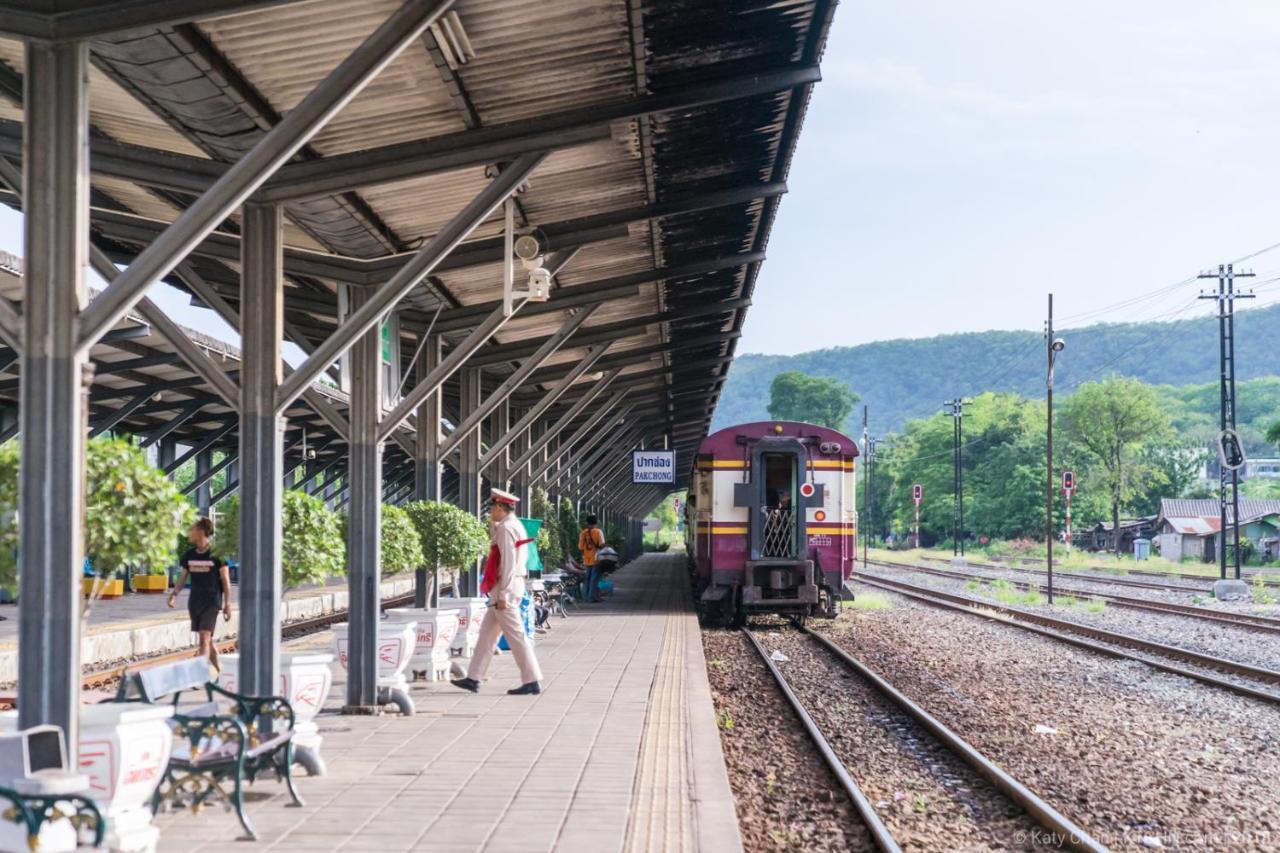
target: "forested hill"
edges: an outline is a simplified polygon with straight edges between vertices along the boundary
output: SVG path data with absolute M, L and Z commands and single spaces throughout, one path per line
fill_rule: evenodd
M 940 410 L 943 402 L 960 394 L 970 396 L 985 391 L 1014 391 L 1031 397 L 1044 395 L 1045 342 L 1041 331 L 993 331 L 887 341 L 813 351 L 792 356 L 740 355 L 733 364 L 715 415 L 714 428 L 766 418 L 770 382 L 777 373 L 792 370 L 842 380 L 862 398 L 846 429 L 860 434 L 862 404 L 869 405 L 873 433 L 901 430 L 909 418 L 927 416 Z M 1178 386 L 1215 381 L 1219 374 L 1217 317 L 1209 316 L 1175 322 L 1102 324 L 1061 332 L 1068 346 L 1058 359 L 1056 394 L 1070 393 L 1078 384 L 1115 373 L 1151 383 Z M 1280 304 L 1236 313 L 1237 376 L 1240 380 L 1280 374 Z

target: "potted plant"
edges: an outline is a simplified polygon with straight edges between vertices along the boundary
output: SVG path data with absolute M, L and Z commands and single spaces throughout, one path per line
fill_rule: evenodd
M 86 457 L 85 532 L 86 550 L 99 577 L 109 579 L 101 597 L 112 598 L 123 593 L 122 573 L 130 567 L 138 567 L 147 572 L 164 572 L 172 560 L 175 533 L 188 527 L 195 520 L 195 510 L 166 476 L 148 462 L 143 451 L 126 440 L 100 437 L 88 442 Z M 166 581 L 161 573 L 159 583 Z
M 435 501 L 418 501 L 407 504 L 403 507 L 418 533 L 425 564 L 434 569 L 439 584 L 439 570 L 443 568 L 453 572 L 465 572 L 473 569 L 477 560 L 484 555 L 488 547 L 488 533 L 484 523 L 466 511 L 447 503 Z M 457 609 L 458 624 L 451 649 L 465 655 L 470 655 L 478 638 L 479 624 L 486 606 L 483 598 L 455 599 L 441 600 L 440 609 Z
M 408 513 L 398 506 L 384 504 L 381 509 L 380 543 L 381 547 L 381 575 L 387 577 L 415 569 L 424 563 L 425 559 L 419 535 Z
M 328 509 L 320 498 L 295 490 L 285 492 L 282 498 L 282 539 L 281 544 L 283 580 L 286 587 L 291 588 L 303 585 L 324 583 L 329 577 L 345 574 L 345 551 L 339 515 Z M 215 549 L 221 557 L 239 560 L 238 518 L 239 502 L 236 495 L 220 505 L 219 520 L 215 537 Z

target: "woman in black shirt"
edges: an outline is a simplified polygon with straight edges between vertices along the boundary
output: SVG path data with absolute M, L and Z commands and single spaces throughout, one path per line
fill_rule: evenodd
M 213 555 L 211 548 L 213 525 L 209 518 L 200 518 L 189 530 L 188 537 L 191 547 L 183 555 L 180 562 L 183 570 L 176 586 L 168 598 L 168 606 L 173 609 L 178 594 L 190 578 L 191 586 L 188 606 L 191 622 L 191 630 L 199 635 L 199 656 L 208 657 L 215 672 L 221 671 L 213 636 L 219 609 L 227 622 L 231 619 L 229 573 L 225 561 Z

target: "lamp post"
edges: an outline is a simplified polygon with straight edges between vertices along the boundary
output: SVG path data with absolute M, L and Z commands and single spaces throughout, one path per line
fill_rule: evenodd
M 1047 401 L 1046 446 L 1046 534 L 1047 556 L 1047 596 L 1049 605 L 1053 605 L 1053 551 L 1054 531 L 1053 516 L 1054 494 L 1053 439 L 1053 405 L 1054 371 L 1057 354 L 1065 350 L 1065 341 L 1054 337 L 1053 318 L 1053 296 L 1050 292 L 1048 296 L 1048 314 L 1045 334 L 1047 362 L 1046 387 Z

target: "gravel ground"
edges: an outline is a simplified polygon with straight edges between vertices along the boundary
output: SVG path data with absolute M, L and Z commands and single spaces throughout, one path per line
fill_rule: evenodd
M 1280 635 L 1169 613 L 1159 613 L 1109 605 L 1100 612 L 1091 612 L 1082 606 L 1055 604 L 1021 608 L 1090 626 L 1127 634 L 1197 652 L 1271 669 L 1280 669 Z M 985 583 L 978 589 L 969 589 L 966 582 L 920 573 L 884 569 L 870 573 L 940 590 L 999 603 L 991 594 L 990 585 Z
M 759 851 L 868 851 L 875 850 L 860 818 L 815 748 L 765 666 L 740 632 L 707 629 L 703 634 L 704 649 L 730 782 L 735 797 L 744 846 L 748 853 Z
M 990 620 L 932 608 L 878 590 L 893 606 L 880 610 L 847 611 L 837 622 L 816 625 L 1076 822 L 1114 849 L 1280 850 L 1280 708 L 1229 694 L 1134 663 L 1103 658 Z
M 877 691 L 812 640 L 786 627 L 756 632 L 768 651 L 779 650 L 790 659 L 778 665 L 903 850 L 1034 850 L 1036 823 Z

